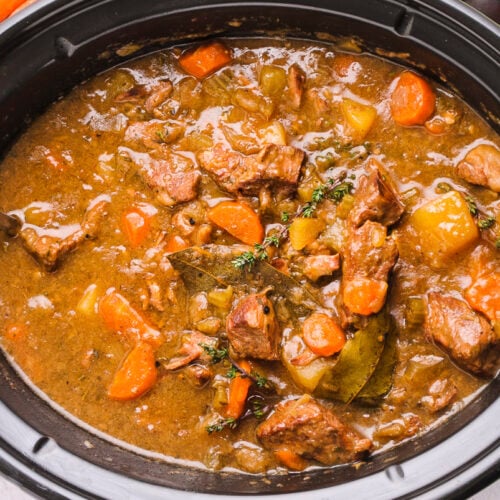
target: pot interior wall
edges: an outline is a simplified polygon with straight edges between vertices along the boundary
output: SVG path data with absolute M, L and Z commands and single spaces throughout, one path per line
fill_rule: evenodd
M 409 65 L 417 65 L 421 71 L 437 79 L 444 79 L 489 121 L 498 131 L 500 122 L 493 112 L 498 109 L 498 80 L 495 50 L 488 41 L 471 34 L 469 28 L 451 26 L 446 17 L 439 19 L 429 11 L 410 9 L 395 1 L 367 0 L 340 0 L 332 7 L 329 0 L 304 2 L 309 6 L 268 3 L 238 4 L 221 1 L 216 6 L 198 5 L 204 2 L 136 0 L 105 1 L 101 0 L 71 1 L 55 0 L 32 15 L 31 22 L 13 26 L 0 34 L 0 151 L 4 151 L 25 125 L 55 99 L 86 78 L 123 61 L 169 45 L 218 36 L 287 36 L 316 39 L 333 39 L 356 36 L 364 50 L 392 56 L 394 60 Z M 93 449 L 82 446 L 91 434 L 64 418 L 33 393 L 16 374 L 5 359 L 0 357 L 0 399 L 27 423 L 73 454 L 99 466 L 141 480 L 185 490 L 223 493 L 292 492 L 335 485 L 369 475 L 423 452 L 451 435 L 495 401 L 498 393 L 498 382 L 494 381 L 476 400 L 438 429 L 375 457 L 358 468 L 347 465 L 305 473 L 293 473 L 261 479 L 230 473 L 214 473 L 153 461 L 92 437 Z
M 498 50 L 495 46 L 495 36 L 469 18 L 467 28 L 459 19 L 461 12 L 455 12 L 457 18 L 453 23 L 445 13 L 437 14 L 427 9 L 413 10 L 394 0 L 339 0 L 332 5 L 328 0 L 313 0 L 285 5 L 272 2 L 247 4 L 221 1 L 214 5 L 199 5 L 198 1 L 141 1 L 125 0 L 110 2 L 95 0 L 66 2 L 54 0 L 38 13 L 35 22 L 16 26 L 0 34 L 0 101 L 2 111 L 0 119 L 0 151 L 4 151 L 20 129 L 51 102 L 85 79 L 116 64 L 174 43 L 182 43 L 214 36 L 287 36 L 316 39 L 338 39 L 355 36 L 363 50 L 383 55 L 403 64 L 415 66 L 428 75 L 445 83 L 462 96 L 496 129 L 500 131 L 500 119 L 498 115 Z M 442 0 L 428 0 L 431 5 Z

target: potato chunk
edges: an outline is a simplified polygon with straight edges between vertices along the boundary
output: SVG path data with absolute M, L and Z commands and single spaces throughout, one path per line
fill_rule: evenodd
M 416 231 L 422 246 L 422 250 L 432 265 L 439 267 L 451 256 L 465 249 L 479 238 L 479 232 L 474 220 L 469 211 L 467 203 L 457 191 L 451 191 L 429 202 L 418 208 L 410 218 L 410 222 Z
M 371 106 L 362 104 L 347 98 L 342 101 L 341 105 L 342 111 L 348 123 L 357 134 L 357 139 L 362 140 L 370 130 L 377 116 L 377 112 L 375 108 Z
M 315 241 L 321 231 L 323 231 L 325 227 L 325 223 L 320 219 L 313 218 L 297 217 L 292 223 L 289 230 L 290 240 L 292 247 L 296 250 L 301 250 L 309 244 Z

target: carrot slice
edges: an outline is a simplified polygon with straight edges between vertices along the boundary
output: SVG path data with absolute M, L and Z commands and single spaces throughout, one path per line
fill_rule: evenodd
M 209 210 L 207 215 L 209 220 L 226 231 L 230 234 L 244 243 L 251 245 L 261 243 L 264 237 L 264 230 L 258 215 L 245 203 L 233 201 L 224 201 Z
M 287 448 L 281 448 L 274 451 L 275 458 L 288 468 L 292 470 L 300 471 L 305 469 L 307 466 L 307 462 L 301 456 Z
M 169 235 L 166 242 L 165 251 L 169 253 L 172 253 L 186 249 L 190 246 L 188 242 L 178 235 Z
M 121 223 L 123 233 L 126 235 L 131 247 L 136 248 L 145 240 L 149 233 L 151 225 L 151 215 L 146 213 L 137 207 L 131 207 L 124 212 L 122 216 Z
M 495 272 L 479 278 L 465 291 L 465 297 L 470 306 L 474 309 L 483 313 L 492 321 L 500 320 L 500 272 Z
M 153 347 L 149 344 L 145 342 L 139 342 L 129 353 L 116 373 L 108 389 L 108 397 L 112 399 L 123 401 L 137 398 L 152 388 L 157 380 L 157 372 Z
M 391 97 L 390 107 L 392 116 L 396 123 L 403 126 L 423 125 L 430 117 L 434 113 L 436 96 L 430 85 L 421 77 L 409 71 L 406 71 L 401 74 Z
M 388 286 L 385 281 L 366 278 L 356 278 L 346 283 L 343 292 L 343 300 L 346 307 L 353 313 L 363 315 L 369 315 L 379 312 L 382 308 L 385 302 Z
M 130 304 L 127 299 L 117 292 L 112 291 L 103 297 L 99 303 L 99 313 L 103 319 L 107 327 L 115 332 L 125 335 L 132 342 L 144 341 L 154 347 L 159 347 L 163 342 L 163 337 L 160 331 L 150 326 L 142 316 Z
M 0 21 L 4 20 L 12 14 L 16 10 L 24 4 L 28 0 L 2 0 L 0 3 Z
M 340 351 L 343 347 L 346 341 L 345 333 L 339 325 L 329 316 L 323 313 L 312 313 L 304 322 L 302 330 L 303 338 L 305 343 L 313 353 L 319 356 L 330 356 Z
M 231 52 L 226 46 L 219 42 L 212 42 L 198 47 L 194 50 L 183 53 L 179 59 L 179 64 L 184 71 L 200 79 L 205 77 L 219 69 L 231 61 Z
M 248 377 L 239 373 L 230 381 L 228 404 L 226 410 L 227 417 L 237 419 L 241 417 L 244 411 L 249 389 L 253 381 Z M 248 373 L 251 373 L 251 365 L 246 361 L 244 360 L 239 363 L 240 367 Z

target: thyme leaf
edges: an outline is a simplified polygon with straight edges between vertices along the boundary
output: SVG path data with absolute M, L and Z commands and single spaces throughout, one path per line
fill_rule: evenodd
M 218 349 L 214 347 L 207 344 L 199 344 L 203 349 L 211 358 L 211 360 L 212 364 L 216 364 L 228 357 L 228 349 L 226 348 Z
M 254 379 L 257 386 L 261 388 L 269 386 L 269 382 L 267 378 L 257 372 L 253 371 L 251 373 L 252 378 Z
M 300 217 L 311 218 L 314 214 L 321 202 L 326 199 L 331 199 L 338 203 L 348 194 L 353 190 L 353 183 L 344 180 L 346 175 L 345 171 L 336 178 L 331 178 L 325 183 L 315 188 L 311 196 L 311 200 L 305 203 L 295 214 L 294 218 Z M 281 217 L 282 222 L 286 223 L 279 231 L 265 238 L 261 244 L 254 244 L 254 251 L 246 251 L 239 256 L 232 260 L 232 265 L 236 268 L 242 270 L 251 270 L 258 261 L 268 260 L 269 256 L 266 250 L 272 246 L 278 248 L 283 240 L 288 236 L 288 231 L 294 220 L 290 221 L 290 216 L 288 212 L 282 212 Z
M 473 198 L 469 195 L 465 193 L 464 198 L 468 206 L 471 215 L 476 216 L 478 215 L 478 209 L 477 204 Z
M 489 215 L 485 217 L 480 219 L 477 224 L 480 229 L 488 229 L 492 227 L 496 222 L 496 218 Z
M 261 419 L 264 415 L 264 401 L 260 399 L 255 399 L 253 400 L 252 401 L 252 412 L 254 416 L 258 419 Z
M 243 270 L 247 267 L 250 271 L 256 261 L 256 257 L 252 251 L 247 251 L 232 260 L 232 263 L 235 268 Z
M 237 368 L 233 365 L 232 364 L 226 375 L 227 378 L 231 379 L 235 378 L 238 373 L 238 372 Z
M 214 432 L 221 432 L 224 428 L 234 429 L 236 428 L 238 424 L 235 418 L 229 417 L 231 418 L 222 419 L 217 422 L 217 423 L 206 426 L 206 430 L 208 434 L 212 434 Z

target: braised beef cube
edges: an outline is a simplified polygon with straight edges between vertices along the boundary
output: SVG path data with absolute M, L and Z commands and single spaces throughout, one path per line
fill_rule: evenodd
M 305 257 L 303 261 L 303 272 L 306 277 L 312 281 L 316 281 L 321 277 L 330 275 L 340 267 L 340 257 L 339 253 L 334 255 L 313 255 Z
M 237 152 L 229 150 L 221 144 L 217 144 L 212 150 L 208 150 L 199 154 L 198 158 L 203 169 L 207 171 L 219 186 L 231 193 L 257 196 L 262 188 L 269 188 L 284 195 L 292 193 L 296 189 L 305 153 L 299 149 L 289 146 L 283 146 L 271 144 L 267 145 L 256 154 L 247 156 Z
M 381 310 L 385 302 L 388 288 L 388 277 L 398 258 L 398 251 L 395 241 L 387 235 L 387 228 L 377 222 L 367 221 L 358 229 L 353 228 L 349 230 L 343 250 L 342 279 L 341 288 L 338 299 L 341 323 L 345 327 L 359 319 L 357 315 L 368 316 Z M 370 288 L 372 291 L 369 303 L 359 303 L 357 290 Z
M 304 92 L 304 87 L 306 78 L 304 72 L 295 64 L 290 67 L 288 74 L 288 89 L 289 91 L 290 103 L 293 109 L 299 109 L 301 105 L 302 101 L 302 97 Z
M 153 158 L 149 153 L 139 153 L 127 148 L 121 148 L 121 152 L 127 154 L 138 167 L 138 172 L 141 176 L 146 184 L 157 194 L 158 201 L 167 206 L 173 206 L 177 204 L 193 200 L 197 195 L 197 188 L 201 178 L 201 173 L 195 168 L 192 160 L 182 155 L 172 152 L 166 147 L 161 150 L 161 159 Z
M 352 461 L 371 449 L 371 441 L 361 435 L 357 431 L 340 421 L 333 412 L 309 396 L 304 396 L 297 400 L 287 400 L 277 405 L 274 411 L 257 429 L 257 436 L 266 448 L 274 451 L 285 448 L 304 458 L 314 459 L 324 464 L 330 465 L 335 463 Z
M 361 277 L 370 278 L 378 280 L 387 281 L 390 272 L 396 263 L 398 256 L 398 251 L 395 241 L 391 238 L 387 236 L 387 231 L 386 227 L 376 222 L 368 221 L 358 229 L 349 231 L 345 246 L 343 250 L 343 277 L 347 280 Z
M 447 407 L 453 400 L 457 394 L 457 388 L 453 382 L 449 379 L 438 379 L 432 383 L 428 391 L 428 395 L 424 396 L 421 401 L 430 413 L 435 413 Z
M 64 238 L 59 238 L 47 235 L 39 235 L 36 230 L 30 227 L 25 229 L 20 232 L 20 236 L 26 248 L 47 271 L 53 271 L 64 256 L 72 251 L 85 241 L 96 237 L 99 228 L 99 224 L 103 216 L 109 201 L 101 200 L 87 209 L 79 229 Z
M 160 106 L 164 101 L 170 97 L 173 91 L 173 87 L 172 83 L 168 80 L 164 80 L 158 82 L 151 90 L 151 92 L 145 102 L 145 108 L 148 112 L 153 114 L 156 107 Z
M 148 148 L 153 149 L 159 148 L 163 144 L 172 143 L 181 137 L 185 129 L 182 124 L 166 122 L 162 120 L 153 119 L 148 121 L 140 121 L 130 123 L 125 132 L 124 141 L 133 145 L 137 144 L 142 145 Z
M 465 157 L 457 166 L 457 172 L 459 176 L 471 183 L 487 187 L 496 192 L 500 192 L 500 151 L 492 145 L 484 145 L 482 144 L 469 151 Z
M 269 360 L 276 360 L 279 356 L 278 349 L 280 337 L 279 326 L 271 300 L 264 293 L 249 295 L 241 299 L 227 317 L 226 324 L 226 331 L 232 349 L 238 356 Z
M 398 195 L 387 178 L 387 174 L 381 172 L 379 163 L 374 160 L 371 160 L 368 167 L 368 174 L 361 177 L 359 185 L 355 195 L 355 200 L 353 209 L 349 217 L 349 222 L 357 228 L 367 221 L 375 221 L 387 226 L 389 226 L 397 222 L 403 213 L 404 207 Z
M 458 365 L 474 373 L 486 375 L 494 375 L 499 368 L 500 356 L 500 344 L 492 327 L 484 317 L 473 311 L 466 302 L 450 296 L 446 296 L 436 292 L 430 292 L 427 297 L 427 313 L 424 326 L 427 338 L 440 345 Z
M 190 333 L 182 336 L 182 344 L 178 352 L 176 357 L 172 358 L 166 363 L 164 365 L 164 369 L 169 370 L 174 370 L 188 365 L 195 360 L 200 359 L 200 360 L 208 363 L 210 360 L 210 356 L 205 349 L 216 348 L 218 344 L 218 339 L 204 335 L 202 332 L 194 331 Z

